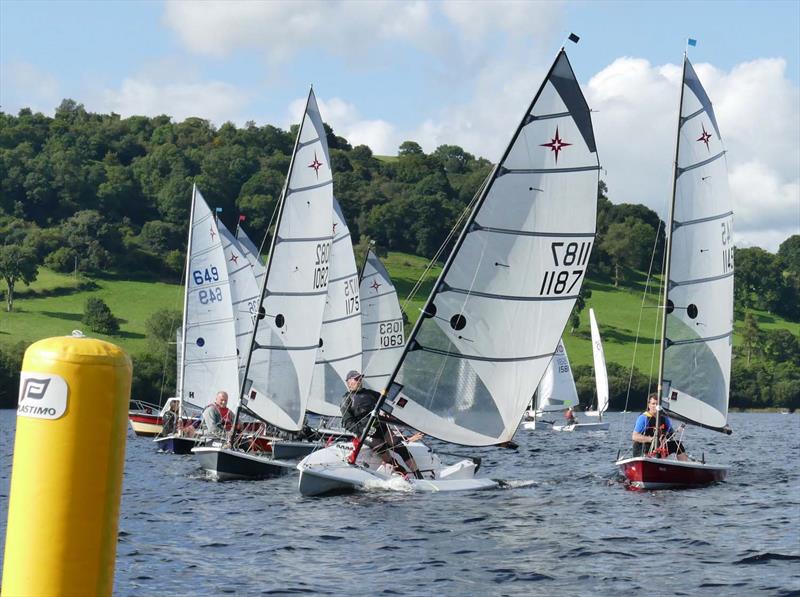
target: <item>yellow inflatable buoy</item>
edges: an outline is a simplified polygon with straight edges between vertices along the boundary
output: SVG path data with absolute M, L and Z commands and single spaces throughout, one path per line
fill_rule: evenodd
M 25 352 L 21 374 L 2 584 L 2 596 L 99 596 L 112 594 L 132 368 L 131 360 L 123 350 L 108 342 L 88 338 L 74 331 L 72 337 L 49 338 L 32 344 Z

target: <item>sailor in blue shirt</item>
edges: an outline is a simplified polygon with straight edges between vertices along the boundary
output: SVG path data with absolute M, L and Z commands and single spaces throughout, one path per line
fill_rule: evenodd
M 637 418 L 632 436 L 634 457 L 644 455 L 650 451 L 649 447 L 652 443 L 655 434 L 656 418 L 659 401 L 656 393 L 649 395 L 647 410 Z M 659 442 L 665 442 L 663 446 L 666 450 L 664 455 L 675 453 L 678 460 L 685 461 L 690 460 L 682 443 L 669 438 L 673 437 L 674 431 L 671 421 L 667 416 L 662 414 L 659 418 Z

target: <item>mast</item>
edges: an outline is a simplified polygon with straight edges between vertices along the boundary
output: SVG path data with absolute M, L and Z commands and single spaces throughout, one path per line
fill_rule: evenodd
M 287 191 L 297 152 L 309 103 L 313 89 L 313 85 L 309 92 L 298 130 L 287 174 L 281 196 L 275 228 L 275 232 L 272 236 L 270 243 L 269 257 L 266 266 L 259 299 L 259 311 L 256 317 L 251 335 L 250 346 L 245 367 L 243 373 L 239 404 L 236 411 L 231 436 L 231 440 L 235 435 L 236 429 L 241 409 L 246 401 L 245 393 L 255 340 L 259 322 L 267 314 L 261 312 L 271 269 L 277 237 L 285 206 Z
M 566 52 L 562 46 L 553 62 L 536 94 L 529 104 L 502 156 L 494 166 L 487 184 L 483 187 L 480 197 L 476 202 L 436 282 L 432 288 L 421 314 L 415 323 L 405 345 L 402 353 L 387 383 L 387 387 L 383 390 L 357 443 L 348 460 L 351 464 L 355 462 L 365 439 L 385 402 L 388 395 L 388 390 L 392 385 L 410 349 L 415 344 L 415 339 L 424 320 L 434 314 L 428 314 L 427 309 L 437 294 L 438 289 L 447 275 L 458 252 L 464 242 L 500 171 L 501 164 L 505 162 L 523 128 L 530 122 L 529 115 L 550 78 L 562 55 Z
M 197 187 L 193 183 L 190 211 L 190 222 L 187 249 L 185 275 L 183 310 L 181 330 L 181 353 L 179 366 L 180 368 L 180 376 L 178 380 L 180 391 L 178 396 L 179 404 L 179 416 L 183 415 L 183 400 L 186 352 L 186 328 L 188 308 L 189 290 L 189 281 L 191 262 L 192 242 L 193 236 L 195 207 Z
M 666 256 L 665 263 L 663 301 L 661 307 L 662 314 L 658 380 L 657 390 L 659 407 L 656 412 L 656 430 L 658 430 L 660 416 L 664 367 L 664 355 L 666 347 L 667 310 L 673 229 L 673 219 L 677 186 L 680 139 L 680 131 L 683 119 L 682 114 L 685 82 L 687 55 L 684 51 L 684 57 L 681 82 L 681 88 L 678 113 L 675 154 L 673 168 L 673 181 L 671 198 L 666 229 L 668 231 L 665 248 Z M 653 441 L 657 441 L 657 432 Z
M 361 267 L 358 272 L 358 276 L 359 286 L 363 277 L 364 273 L 369 257 L 370 252 L 372 251 L 372 247 L 376 244 L 374 240 L 370 240 L 370 242 L 364 257 Z

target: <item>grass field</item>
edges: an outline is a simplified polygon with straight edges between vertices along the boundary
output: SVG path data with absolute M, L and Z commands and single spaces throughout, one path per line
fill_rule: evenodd
M 20 286 L 15 294 L 15 312 L 0 311 L 0 344 L 12 344 L 20 341 L 29 342 L 50 336 L 68 334 L 74 329 L 83 329 L 81 320 L 86 299 L 92 296 L 102 298 L 121 321 L 121 334 L 113 337 L 98 336 L 114 342 L 132 353 L 143 351 L 146 347 L 144 323 L 153 312 L 163 308 L 178 310 L 182 308 L 182 286 L 175 284 L 104 279 L 87 280 L 40 269 L 38 280 L 29 287 Z M 582 313 L 580 326 L 571 334 L 568 327 L 563 337 L 571 361 L 575 366 L 592 362 L 588 308 L 594 308 L 600 329 L 607 361 L 629 367 L 634 356 L 634 342 L 638 334 L 639 340 L 635 361 L 637 368 L 645 374 L 658 365 L 654 339 L 658 337 L 656 299 L 652 293 L 642 309 L 643 278 L 635 277 L 626 281 L 626 286 L 616 289 L 608 282 L 593 280 L 588 282 L 592 295 Z M 432 268 L 412 299 L 406 303 L 406 299 L 428 265 L 427 259 L 402 253 L 389 253 L 384 262 L 398 290 L 401 302 L 411 323 L 415 322 L 436 278 L 441 270 L 439 266 Z M 795 334 L 800 333 L 800 323 L 789 322 L 768 313 L 755 311 L 759 326 L 765 330 L 784 328 Z M 735 329 L 740 330 L 743 322 L 737 320 Z M 733 343 L 738 344 L 740 339 L 737 333 Z

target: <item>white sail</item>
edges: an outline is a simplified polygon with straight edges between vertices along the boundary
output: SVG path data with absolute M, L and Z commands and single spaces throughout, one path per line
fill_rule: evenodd
M 308 406 L 309 411 L 326 416 L 339 416 L 341 400 L 347 391 L 345 380 L 348 372 L 352 370 L 362 371 L 361 316 L 358 275 L 350 233 L 338 203 L 334 197 L 333 202 L 333 230 L 327 298 L 320 337 L 321 343 L 317 355 Z
M 379 392 L 385 388 L 403 352 L 404 344 L 404 330 L 402 313 L 399 302 L 397 292 L 385 268 L 376 254 L 369 248 L 360 283 L 360 291 L 362 314 L 363 364 L 364 386 Z
M 235 325 L 239 378 L 240 387 L 243 379 L 253 329 L 257 313 L 260 296 L 260 288 L 257 284 L 254 268 L 246 256 L 243 248 L 239 242 L 220 220 L 218 223 L 219 231 L 223 241 L 223 249 L 226 260 Z
M 732 232 L 732 208 L 724 149 L 713 107 L 687 57 L 684 62 L 684 72 L 677 146 L 674 200 L 671 213 L 666 311 L 666 327 L 663 344 L 663 384 L 666 409 L 677 416 L 710 428 L 722 429 L 727 421 L 733 323 L 734 254 Z
M 609 401 L 609 391 L 607 370 L 603 347 L 598 326 L 593 309 L 589 309 L 593 355 L 593 359 L 597 399 L 597 407 L 596 411 L 590 411 L 585 414 L 592 416 L 601 416 L 607 410 Z
M 253 268 L 259 289 L 262 287 L 263 278 L 266 273 L 266 267 L 263 260 L 260 255 L 259 250 L 246 233 L 242 225 L 237 228 L 236 235 L 236 239 L 239 243 L 240 248 L 244 254 L 246 258 Z
M 320 331 L 327 292 L 329 263 L 332 235 L 332 175 L 325 132 L 314 95 L 311 90 L 299 130 L 270 252 L 268 267 L 259 310 L 263 319 L 258 320 L 253 339 L 248 374 L 243 387 L 248 409 L 271 424 L 289 431 L 300 431 L 304 419 L 316 354 L 320 341 Z
M 599 165 L 589 110 L 566 55 L 562 49 L 483 191 L 409 339 L 396 379 L 402 389 L 390 391 L 392 414 L 410 426 L 446 441 L 467 445 L 493 445 L 510 440 L 552 355 L 580 290 L 594 239 Z
M 563 340 L 559 339 L 555 352 L 539 384 L 538 391 L 537 411 L 545 412 L 554 411 L 562 411 L 568 408 L 574 408 L 578 406 L 579 400 L 571 368 Z
M 229 396 L 229 407 L 238 405 L 239 388 L 234 321 L 228 276 L 220 233 L 211 211 L 199 191 L 194 187 L 187 259 L 187 274 L 183 326 L 181 377 L 180 383 L 182 400 L 195 406 L 202 408 L 213 401 L 217 391 L 226 391 Z

